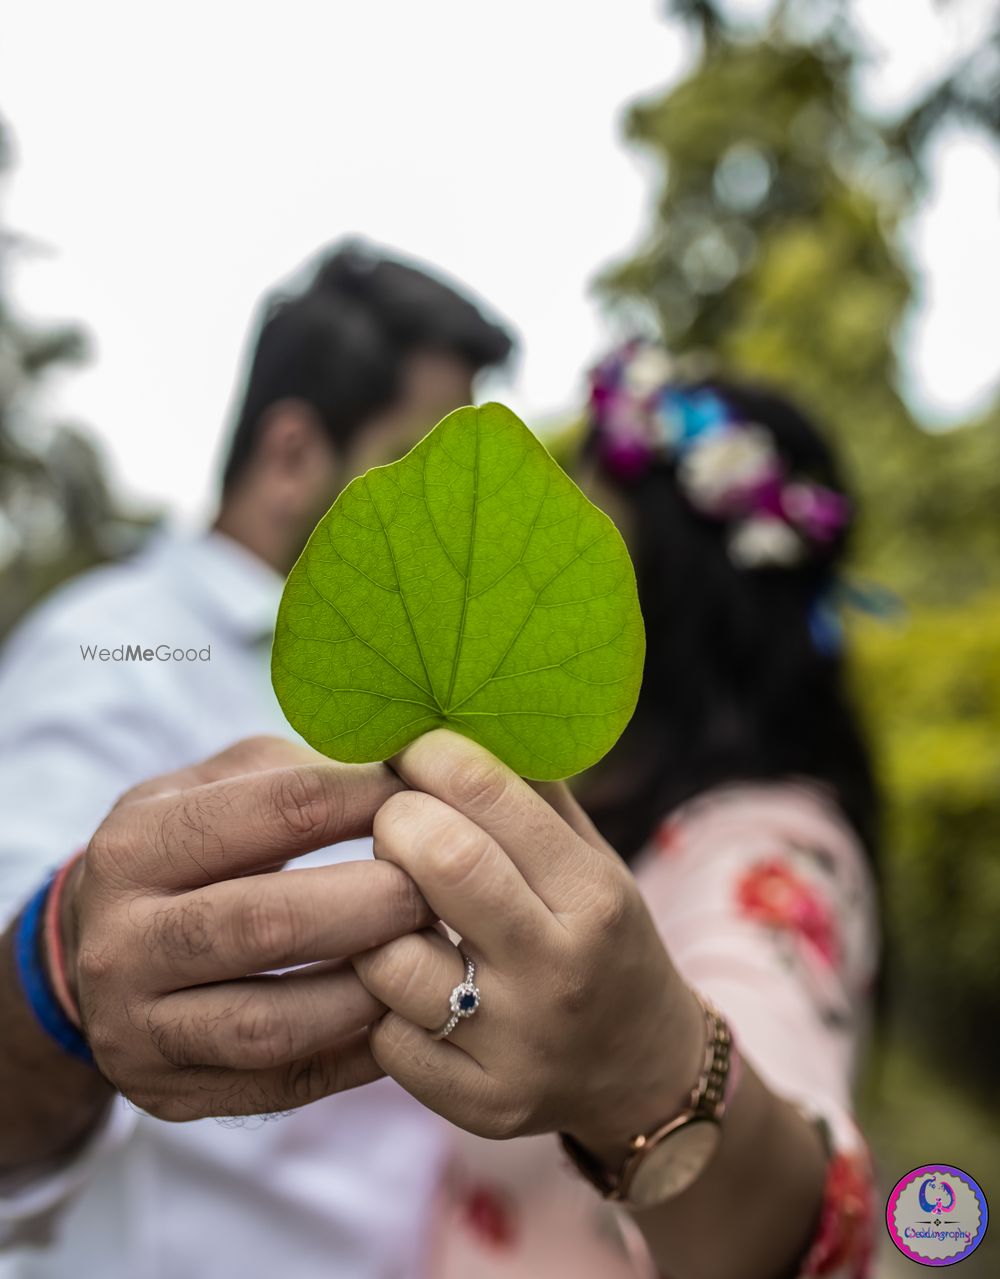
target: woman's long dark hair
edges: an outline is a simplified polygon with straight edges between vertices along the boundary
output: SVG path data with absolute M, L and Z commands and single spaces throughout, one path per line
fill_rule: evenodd
M 827 785 L 873 857 L 876 841 L 877 798 L 868 751 L 845 690 L 842 656 L 817 640 L 812 623 L 818 602 L 828 595 L 847 542 L 847 529 L 830 546 L 813 548 L 807 561 L 795 567 L 739 568 L 729 559 L 724 526 L 696 512 L 678 487 L 672 462 L 660 459 L 634 479 L 604 478 L 620 490 L 628 511 L 628 532 L 648 639 L 644 678 L 636 713 L 614 751 L 585 783 L 585 803 L 599 830 L 628 859 L 647 843 L 658 822 L 679 803 L 710 787 L 733 781 L 803 778 Z M 769 429 L 789 471 L 844 492 L 844 482 L 830 447 L 797 407 L 767 388 L 714 379 L 707 385 L 745 420 Z M 586 448 L 592 458 L 598 453 L 593 433 Z

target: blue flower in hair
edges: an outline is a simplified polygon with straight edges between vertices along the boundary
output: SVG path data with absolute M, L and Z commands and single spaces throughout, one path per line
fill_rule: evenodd
M 726 427 L 731 418 L 730 410 L 718 395 L 710 389 L 689 390 L 675 386 L 665 386 L 657 399 L 656 412 L 668 444 L 674 448 L 682 450 L 701 437 Z

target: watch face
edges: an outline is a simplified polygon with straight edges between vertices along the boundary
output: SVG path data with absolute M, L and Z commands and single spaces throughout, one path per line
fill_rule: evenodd
M 629 1203 L 638 1208 L 651 1206 L 667 1201 L 683 1191 L 700 1174 L 717 1148 L 720 1138 L 720 1124 L 710 1119 L 694 1119 L 669 1134 L 644 1157 L 635 1172 L 627 1196 Z

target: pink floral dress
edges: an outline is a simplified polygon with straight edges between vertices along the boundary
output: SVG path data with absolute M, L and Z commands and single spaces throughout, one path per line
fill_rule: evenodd
M 722 787 L 690 802 L 663 823 L 635 866 L 636 877 L 674 962 L 690 984 L 703 992 L 729 1016 L 743 1054 L 770 1087 L 820 1123 L 831 1151 L 819 1228 L 799 1271 L 799 1279 L 871 1279 L 875 1213 L 871 1159 L 852 1115 L 851 1097 L 857 1064 L 866 1039 L 879 950 L 874 881 L 859 842 L 839 813 L 814 786 L 790 784 Z M 490 1143 L 453 1129 L 453 1155 L 440 1195 L 427 1279 L 662 1279 L 629 1215 L 604 1202 L 569 1166 L 553 1136 Z

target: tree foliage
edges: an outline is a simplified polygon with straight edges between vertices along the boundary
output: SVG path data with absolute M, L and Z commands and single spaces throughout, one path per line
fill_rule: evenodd
M 10 255 L 28 250 L 25 240 L 0 228 L 0 528 L 0 632 L 1 636 L 30 604 L 63 579 L 84 568 L 132 547 L 146 523 L 122 515 L 111 495 L 99 453 L 85 432 L 70 423 L 49 421 L 38 411 L 38 393 L 51 370 L 84 359 L 87 345 L 81 328 L 71 325 L 42 328 L 25 323 L 11 306 L 5 286 Z M 8 137 L 0 122 L 0 178 L 11 164 Z
M 950 432 L 929 433 L 915 421 L 899 389 L 897 347 L 914 292 L 913 270 L 901 247 L 900 228 L 922 194 L 921 155 L 933 108 L 887 123 L 868 119 L 856 103 L 855 83 L 860 54 L 844 5 L 828 4 L 828 21 L 803 36 L 800 5 L 778 3 L 767 26 L 755 33 L 735 29 L 719 4 L 673 5 L 704 34 L 701 57 L 691 74 L 667 93 L 632 108 L 627 134 L 657 160 L 661 176 L 652 226 L 638 254 L 605 273 L 598 286 L 612 309 L 659 329 L 672 349 L 784 387 L 835 434 L 864 513 L 852 571 L 901 595 L 910 619 L 905 626 L 857 628 L 858 682 L 888 786 L 887 884 L 902 1007 L 915 1031 L 929 963 L 952 977 L 955 1044 L 985 1006 L 1000 1013 L 1000 936 L 995 929 L 1000 878 L 1000 405 L 980 420 Z M 921 939 L 933 938 L 933 962 Z

